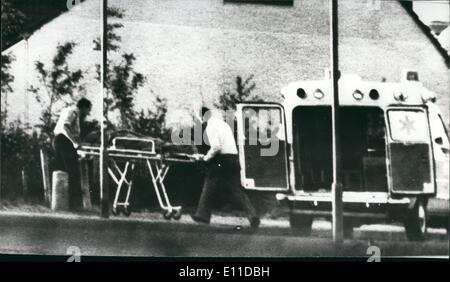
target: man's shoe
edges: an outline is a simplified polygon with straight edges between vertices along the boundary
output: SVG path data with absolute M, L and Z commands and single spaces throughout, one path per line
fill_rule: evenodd
M 257 217 L 252 217 L 250 220 L 250 225 L 252 229 L 257 229 L 259 227 L 260 223 L 260 219 Z
M 208 220 L 196 215 L 191 215 L 191 217 L 193 220 L 194 221 L 200 223 L 209 224 L 210 222 L 210 220 Z

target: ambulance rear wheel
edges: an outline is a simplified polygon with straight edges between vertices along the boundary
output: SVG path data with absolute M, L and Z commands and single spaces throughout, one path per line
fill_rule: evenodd
M 427 230 L 427 219 L 426 204 L 426 200 L 422 199 L 418 199 L 415 204 L 413 208 L 407 210 L 404 220 L 404 225 L 407 237 L 411 241 L 423 241 L 425 238 Z
M 312 229 L 313 217 L 308 215 L 299 214 L 293 213 L 291 213 L 289 217 L 290 226 L 292 231 L 294 235 L 301 236 L 310 236 L 312 231 Z

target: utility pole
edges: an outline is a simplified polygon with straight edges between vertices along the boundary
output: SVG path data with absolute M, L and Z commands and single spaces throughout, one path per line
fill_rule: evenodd
M 101 217 L 105 218 L 109 218 L 109 195 L 108 162 L 107 139 L 107 135 L 105 131 L 107 124 L 108 107 L 107 104 L 108 93 L 107 84 L 107 0 L 101 0 L 101 20 L 102 24 L 101 33 L 101 51 L 102 55 L 101 70 L 101 82 L 102 108 L 101 131 L 100 165 L 100 185 Z
M 339 126 L 339 74 L 338 51 L 338 0 L 331 0 L 330 17 L 331 28 L 330 33 L 331 44 L 330 45 L 331 78 L 333 98 L 332 113 L 332 119 L 333 159 L 333 173 L 332 196 L 332 217 L 333 237 L 333 241 L 337 247 L 341 245 L 343 241 L 343 207 L 342 198 L 343 190 L 339 172 L 340 170 L 340 149 Z

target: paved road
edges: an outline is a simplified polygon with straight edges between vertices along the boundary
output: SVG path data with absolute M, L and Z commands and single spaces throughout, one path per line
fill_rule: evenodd
M 23 213 L 15 212 L 0 212 L 0 253 L 13 254 L 32 254 L 65 255 L 70 246 L 79 247 L 82 255 L 95 256 L 150 256 L 163 257 L 172 256 L 195 257 L 285 257 L 349 255 L 366 257 L 368 245 L 374 245 L 380 248 L 382 256 L 396 256 L 400 255 L 417 256 L 421 255 L 434 256 L 449 256 L 448 240 L 445 230 L 433 230 L 426 242 L 414 243 L 406 241 L 401 227 L 393 226 L 369 226 L 356 230 L 354 239 L 345 241 L 342 249 L 334 250 L 328 223 L 319 221 L 314 224 L 314 231 L 311 237 L 296 237 L 292 235 L 285 221 L 264 220 L 260 229 L 254 233 L 249 229 L 244 219 L 235 218 L 215 217 L 211 226 L 195 224 L 186 216 L 179 221 L 164 221 L 157 216 L 145 217 L 133 216 L 129 218 L 117 217 L 103 219 L 93 215 Z M 235 227 L 242 224 L 241 228 Z

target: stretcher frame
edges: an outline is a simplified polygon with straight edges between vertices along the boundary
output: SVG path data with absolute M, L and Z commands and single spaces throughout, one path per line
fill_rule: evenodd
M 182 212 L 182 207 L 172 205 L 168 196 L 164 182 L 171 164 L 176 163 L 193 163 L 195 159 L 192 155 L 186 154 L 172 154 L 172 157 L 165 157 L 160 154 L 156 154 L 154 141 L 145 139 L 123 137 L 113 138 L 113 146 L 107 149 L 109 158 L 108 171 L 109 174 L 116 185 L 116 191 L 112 209 L 112 213 L 115 215 L 122 213 L 127 216 L 131 215 L 130 203 L 129 201 L 133 184 L 133 174 L 135 167 L 136 161 L 144 161 L 151 177 L 152 183 L 160 208 L 162 209 L 164 218 L 168 220 L 172 218 L 177 220 L 181 218 Z M 133 141 L 140 141 L 149 142 L 153 145 L 150 151 L 116 148 L 116 142 L 118 139 Z M 100 156 L 100 147 L 84 146 L 77 150 L 79 156 L 83 158 L 87 157 Z M 126 189 L 124 201 L 120 201 L 120 196 L 123 189 Z M 116 160 L 125 161 L 123 168 L 121 169 Z

